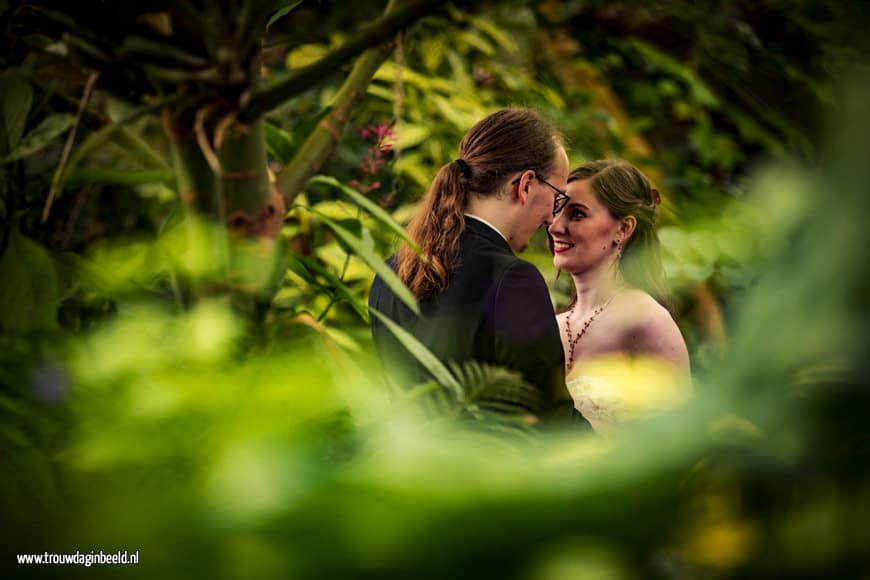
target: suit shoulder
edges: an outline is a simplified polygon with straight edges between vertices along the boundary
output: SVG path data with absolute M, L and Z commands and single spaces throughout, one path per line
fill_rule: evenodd
M 546 282 L 537 267 L 530 263 L 514 256 L 503 264 L 500 280 L 500 284 L 511 286 L 525 286 L 547 290 Z
M 506 308 L 513 312 L 513 316 L 522 316 L 521 310 L 527 313 L 536 313 L 547 312 L 549 316 L 553 317 L 554 313 L 549 291 L 543 277 L 536 267 L 530 263 L 515 257 L 511 263 L 507 265 L 502 272 L 498 282 L 496 300 L 498 306 Z

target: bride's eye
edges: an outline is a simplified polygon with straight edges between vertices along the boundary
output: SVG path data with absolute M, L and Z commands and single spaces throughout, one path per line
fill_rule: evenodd
M 585 213 L 581 210 L 577 209 L 573 209 L 569 215 L 569 217 L 573 220 L 578 220 L 587 217 Z

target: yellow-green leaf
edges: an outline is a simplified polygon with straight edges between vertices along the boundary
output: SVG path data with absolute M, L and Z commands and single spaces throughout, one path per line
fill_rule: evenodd
M 312 183 L 319 183 L 336 188 L 351 199 L 355 203 L 377 220 L 388 227 L 419 253 L 419 248 L 403 227 L 396 222 L 386 211 L 359 192 L 334 178 L 329 176 L 320 175 L 314 177 L 309 181 Z
M 416 299 L 410 291 L 391 268 L 362 240 L 331 219 L 312 210 L 324 224 L 328 226 L 343 243 L 353 250 L 356 255 L 370 266 L 396 295 L 415 313 L 419 313 L 419 308 Z

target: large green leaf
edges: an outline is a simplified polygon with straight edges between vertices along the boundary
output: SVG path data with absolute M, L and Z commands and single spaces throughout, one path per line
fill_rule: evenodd
M 348 247 L 374 270 L 388 286 L 412 311 L 419 314 L 419 308 L 416 300 L 410 291 L 391 268 L 366 244 L 364 240 L 355 236 L 345 228 L 329 218 L 309 208 L 315 215 L 334 232 L 338 239 Z
M 347 196 L 376 219 L 398 234 L 406 243 L 418 253 L 421 251 L 419 247 L 410 237 L 404 228 L 393 219 L 392 216 L 379 206 L 359 192 L 332 177 L 323 175 L 319 175 L 312 178 L 309 182 L 324 184 L 336 188 Z
M 0 329 L 16 332 L 27 332 L 37 330 L 52 329 L 57 327 L 57 311 L 59 304 L 59 293 L 57 275 L 52 259 L 44 248 L 23 235 L 15 227 L 8 232 L 9 238 L 4 252 L 0 259 Z
M 398 127 L 396 132 L 397 136 L 393 144 L 396 149 L 404 150 L 415 146 L 426 141 L 431 137 L 432 133 L 431 129 L 425 126 L 408 123 L 404 123 Z
M 12 151 L 18 146 L 25 127 L 27 115 L 32 105 L 32 90 L 30 84 L 21 80 L 12 78 L 0 79 L 0 99 L 2 99 L 2 118 L 7 136 L 8 149 L 4 151 Z
M 42 121 L 38 126 L 25 136 L 17 148 L 3 159 L 3 163 L 14 161 L 30 155 L 42 149 L 52 141 L 72 127 L 75 122 L 75 115 L 63 113 L 49 116 Z
M 464 401 L 463 389 L 448 369 L 431 351 L 409 332 L 379 311 L 369 306 L 370 313 L 382 322 L 385 326 L 419 363 L 443 386 L 454 391 L 459 401 Z

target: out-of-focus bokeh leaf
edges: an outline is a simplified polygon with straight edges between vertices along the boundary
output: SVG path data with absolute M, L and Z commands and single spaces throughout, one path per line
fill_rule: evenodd
M 53 329 L 57 327 L 57 312 L 59 301 L 58 283 L 54 263 L 45 248 L 26 237 L 14 227 L 7 230 L 5 243 L 0 245 L 3 249 L 0 262 L 0 329 L 9 332 L 25 333 L 45 329 Z
M 3 152 L 15 150 L 21 139 L 32 103 L 33 93 L 30 84 L 23 80 L 12 78 L 0 78 L 0 99 L 2 99 L 3 127 L 7 136 Z

